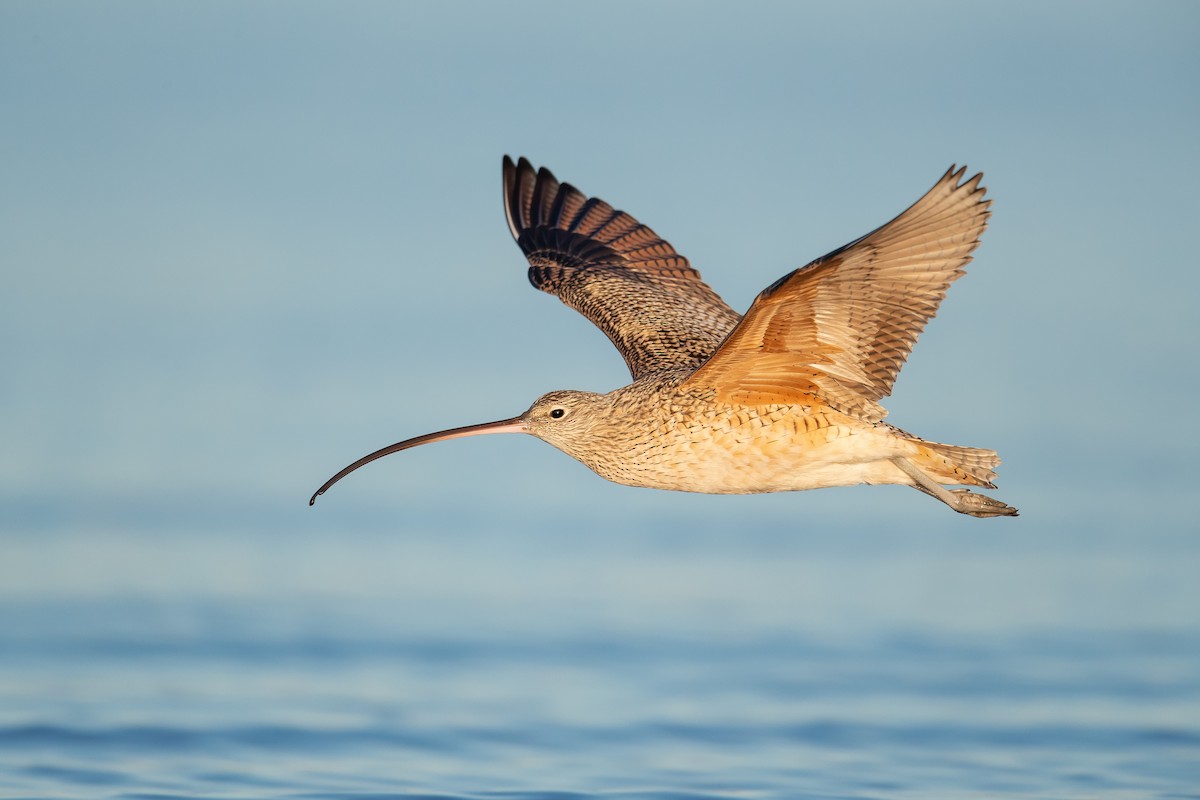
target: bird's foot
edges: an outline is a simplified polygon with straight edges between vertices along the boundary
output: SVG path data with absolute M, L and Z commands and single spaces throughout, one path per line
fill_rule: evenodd
M 947 503 L 957 512 L 976 517 L 1015 516 L 1019 514 L 1017 509 L 991 497 L 964 489 L 949 490 L 954 502 Z
M 931 476 L 904 458 L 895 458 L 892 462 L 913 479 L 913 487 L 941 501 L 957 512 L 980 518 L 1000 516 L 1018 516 L 1018 510 L 996 499 L 964 489 L 949 490 L 941 485 Z

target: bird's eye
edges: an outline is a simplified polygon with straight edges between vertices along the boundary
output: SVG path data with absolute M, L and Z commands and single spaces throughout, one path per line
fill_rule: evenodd
M 551 410 L 549 414 L 550 418 L 559 419 L 565 416 L 566 412 L 564 408 L 559 407 Z

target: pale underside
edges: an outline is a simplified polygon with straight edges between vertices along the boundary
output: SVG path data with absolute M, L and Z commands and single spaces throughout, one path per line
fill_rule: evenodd
M 908 484 L 912 481 L 890 461 L 895 457 L 921 457 L 921 444 L 901 435 L 888 425 L 869 425 L 824 406 L 728 406 L 722 403 L 704 403 L 662 413 L 661 407 L 644 409 L 645 426 L 616 437 L 602 425 L 597 432 L 605 439 L 620 442 L 617 447 L 593 447 L 585 436 L 563 448 L 605 478 L 623 484 L 670 490 L 725 494 L 738 494 L 802 490 L 859 484 Z M 939 477 L 960 484 L 946 464 Z

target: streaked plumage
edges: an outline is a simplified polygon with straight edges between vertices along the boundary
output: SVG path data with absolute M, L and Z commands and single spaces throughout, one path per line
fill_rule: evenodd
M 536 173 L 525 158 L 516 166 L 506 157 L 503 166 L 505 211 L 511 233 L 531 265 L 527 274 L 534 287 L 556 296 L 581 313 L 605 333 L 622 354 L 634 379 L 666 369 L 696 367 L 712 354 L 739 319 L 739 315 L 702 281 L 699 274 L 672 246 L 625 212 L 618 211 L 597 198 L 587 198 L 570 184 L 560 184 L 545 167 Z
M 994 451 L 926 442 L 882 421 L 887 412 L 881 405 L 918 337 L 977 246 L 990 212 L 978 174 L 964 182 L 965 169 L 952 168 L 919 200 L 891 222 L 774 282 L 740 318 L 673 247 L 631 216 L 556 180 L 549 170 L 504 157 L 504 205 L 510 230 L 529 262 L 529 281 L 583 314 L 607 335 L 626 360 L 634 382 L 606 394 L 571 391 L 550 392 L 514 419 L 422 436 L 383 448 L 348 466 L 322 486 L 309 503 L 352 470 L 387 454 L 433 441 L 483 433 L 526 432 L 544 439 L 612 481 L 636 486 L 715 493 L 755 493 L 868 483 L 912 485 L 961 512 L 977 516 L 1016 515 L 1016 509 L 967 489 L 947 490 L 943 484 L 991 487 L 999 460 Z

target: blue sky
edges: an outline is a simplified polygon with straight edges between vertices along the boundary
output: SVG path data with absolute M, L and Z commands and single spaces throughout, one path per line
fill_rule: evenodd
M 1133 540 L 1198 557 L 1192 541 L 1196 399 L 1197 277 L 1192 231 L 1197 213 L 1200 12 L 1193 3 L 991 4 L 446 3 L 7 3 L 0 5 L 0 360 L 0 499 L 9 546 L 58 530 L 402 531 L 406 525 L 488 528 L 501 538 L 540 526 L 645 527 L 700 526 L 718 537 L 746 530 L 887 531 L 888 535 L 1009 536 L 1020 542 Z M 376 447 L 422 432 L 513 415 L 550 388 L 612 389 L 628 379 L 619 356 L 584 319 L 528 286 L 500 206 L 500 157 L 520 154 L 636 216 L 674 244 L 736 309 L 782 274 L 886 221 L 922 194 L 952 162 L 984 170 L 995 212 L 975 261 L 923 336 L 887 404 L 894 423 L 930 439 L 996 448 L 1005 459 L 996 495 L 1023 509 L 1020 521 L 970 521 L 909 490 L 861 488 L 763 498 L 702 498 L 612 487 L 532 437 L 497 437 L 451 443 L 395 457 L 357 473 L 310 510 L 307 495 L 336 469 Z

